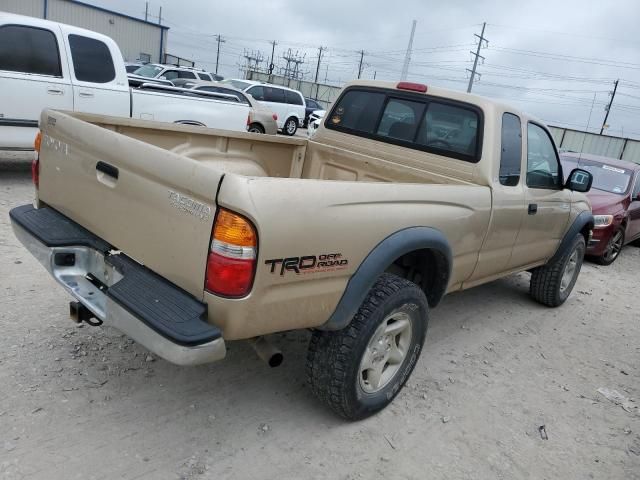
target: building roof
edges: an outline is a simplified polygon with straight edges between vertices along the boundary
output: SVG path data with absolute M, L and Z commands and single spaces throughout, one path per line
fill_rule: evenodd
M 148 25 L 160 28 L 167 31 L 170 27 L 162 25 L 157 23 L 151 22 L 138 18 L 118 12 L 101 7 L 97 6 L 77 0 L 65 0 L 71 3 L 80 5 L 82 6 L 100 11 L 138 22 Z

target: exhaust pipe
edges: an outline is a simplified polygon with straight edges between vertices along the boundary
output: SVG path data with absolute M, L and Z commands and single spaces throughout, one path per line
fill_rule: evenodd
M 273 368 L 279 366 L 283 360 L 283 355 L 281 351 L 271 343 L 263 336 L 259 336 L 248 340 L 249 343 L 254 349 L 259 358 Z

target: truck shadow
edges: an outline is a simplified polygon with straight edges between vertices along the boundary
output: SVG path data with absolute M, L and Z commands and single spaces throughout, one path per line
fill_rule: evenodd
M 135 392 L 135 396 L 144 398 L 148 408 L 160 412 L 167 409 L 167 398 L 173 408 L 186 411 L 195 405 L 204 414 L 220 417 L 254 428 L 261 423 L 276 422 L 289 422 L 292 417 L 307 423 L 334 426 L 344 423 L 312 396 L 306 384 L 305 359 L 310 333 L 304 331 L 274 335 L 270 338 L 284 353 L 284 362 L 280 367 L 272 368 L 259 360 L 247 342 L 230 342 L 227 357 L 224 361 L 214 364 L 189 368 L 181 368 L 160 360 L 153 364 L 153 382 L 134 377 L 119 380 L 132 385 L 121 387 Z M 528 295 L 528 274 L 519 274 L 467 291 L 449 295 L 438 308 L 432 311 L 426 349 L 421 360 L 428 355 L 429 348 L 446 339 L 456 342 L 455 336 L 463 334 L 461 328 L 480 329 L 487 318 L 519 313 L 523 309 L 547 309 L 531 301 Z

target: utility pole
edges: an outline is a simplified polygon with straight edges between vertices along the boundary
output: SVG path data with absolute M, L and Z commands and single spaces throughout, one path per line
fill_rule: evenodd
M 148 21 L 148 14 L 149 6 L 149 2 L 146 2 L 145 13 L 145 22 Z
M 273 71 L 275 67 L 274 62 L 274 58 L 275 48 L 277 44 L 278 43 L 274 40 L 275 41 L 270 42 L 272 46 L 272 50 L 270 62 L 268 68 L 269 77 L 269 81 L 271 84 Z
M 364 53 L 365 55 L 364 49 L 357 53 L 360 53 L 360 58 L 358 70 L 358 74 L 357 78 L 360 79 L 361 77 L 363 67 L 363 63 Z
M 215 71 L 216 75 L 218 73 L 218 69 L 220 52 L 220 44 L 225 42 L 227 41 L 223 39 L 220 34 L 216 34 L 215 37 L 217 41 L 217 47 L 216 66 Z
M 316 85 L 316 94 L 315 99 L 317 100 L 319 89 L 318 79 L 320 66 L 322 55 L 322 51 L 323 51 L 325 47 L 321 46 L 320 45 L 319 50 L 317 65 L 314 82 Z
M 479 57 L 484 61 L 484 57 L 479 54 L 484 42 L 485 47 L 488 46 L 488 40 L 484 38 L 484 34 L 486 25 L 486 21 L 483 25 L 482 30 L 480 35 L 474 34 L 478 39 L 478 46 L 476 52 L 469 52 L 475 57 L 473 66 L 472 70 L 466 69 L 471 72 L 468 86 L 467 93 L 470 93 L 476 76 L 480 77 L 480 74 L 476 73 L 477 66 Z
M 606 107 L 605 108 L 606 114 L 601 128 L 600 133 L 602 136 L 610 111 L 611 107 L 613 103 L 614 99 L 617 89 L 619 81 L 619 79 L 614 82 L 614 87 L 613 92 L 610 93 L 611 97 L 610 101 Z
M 405 57 L 400 79 L 403 81 L 407 79 L 409 66 L 411 58 L 412 48 L 414 37 L 417 21 L 413 20 L 412 26 L 411 33 Z

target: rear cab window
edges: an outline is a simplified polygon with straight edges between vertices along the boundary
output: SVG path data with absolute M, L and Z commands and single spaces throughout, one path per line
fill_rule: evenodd
M 94 83 L 107 83 L 115 80 L 116 74 L 111 53 L 107 45 L 103 42 L 99 40 L 71 33 L 68 37 L 75 76 L 78 81 L 82 81 Z
M 0 70 L 55 77 L 62 77 L 62 73 L 58 43 L 55 34 L 49 30 L 19 25 L 2 25 L 0 29 Z
M 373 88 L 353 88 L 347 90 L 338 101 L 325 121 L 326 128 L 380 141 L 475 163 L 480 159 L 482 135 L 482 114 L 480 109 L 472 105 L 442 98 L 400 91 L 392 91 Z

